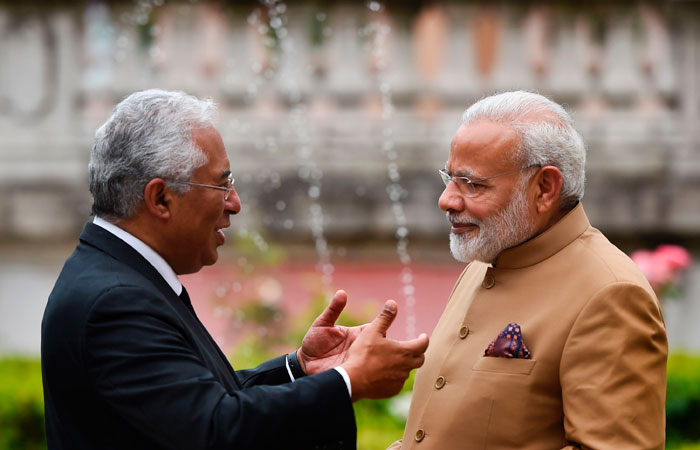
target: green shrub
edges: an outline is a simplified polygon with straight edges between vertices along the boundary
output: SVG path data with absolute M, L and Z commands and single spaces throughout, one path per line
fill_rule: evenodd
M 693 356 L 683 353 L 674 353 L 669 357 L 668 368 L 666 413 L 667 419 L 667 443 L 669 447 L 678 446 L 683 443 L 700 441 L 700 356 Z M 681 447 L 687 449 L 694 447 Z
M 18 358 L 13 357 L 0 360 L 0 449 L 7 450 L 30 450 L 46 448 L 43 393 L 40 362 L 34 359 Z
M 0 360 L 0 450 L 37 450 L 46 448 L 44 425 L 43 398 L 40 362 L 36 359 L 12 357 Z M 677 352 L 671 355 L 668 362 L 667 417 L 667 448 L 675 450 L 700 450 L 700 357 Z M 354 407 L 358 429 L 358 448 L 365 450 L 381 450 L 402 436 L 405 418 L 393 411 L 398 401 L 394 398 L 385 400 L 363 400 L 355 403 Z M 271 342 L 258 338 L 245 339 L 238 345 L 232 359 L 238 368 L 251 367 L 279 353 L 278 349 L 270 347 L 289 345 L 293 342 L 299 343 L 303 323 L 308 326 L 309 320 L 308 315 L 315 318 L 323 304 L 318 300 L 303 315 L 302 320 L 293 320 L 286 332 Z M 415 370 L 402 389 L 402 395 L 409 395 L 413 386 Z M 351 317 L 347 322 L 354 322 Z

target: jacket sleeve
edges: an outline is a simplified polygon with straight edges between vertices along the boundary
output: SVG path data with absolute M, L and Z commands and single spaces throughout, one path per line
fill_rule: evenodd
M 277 385 L 292 382 L 286 367 L 286 354 L 265 362 L 252 369 L 236 370 L 235 374 L 240 384 L 245 387 L 257 385 Z
M 159 448 L 175 449 L 262 448 L 355 448 L 356 431 L 353 410 L 342 376 L 334 370 L 303 378 L 295 382 L 276 385 L 260 384 L 229 393 L 199 358 L 182 327 L 182 323 L 169 313 L 160 297 L 146 289 L 135 287 L 121 287 L 112 289 L 102 294 L 88 316 L 85 326 L 83 349 L 86 371 L 95 393 L 109 409 Z M 274 372 L 279 370 L 279 361 L 273 360 L 268 367 Z
M 665 404 L 667 341 L 663 319 L 656 299 L 640 286 L 625 282 L 617 282 L 603 288 L 589 300 L 577 318 L 566 341 L 560 368 L 560 376 L 563 402 L 565 434 L 568 442 L 576 448 L 593 449 L 610 448 L 623 449 L 630 448 L 663 449 L 665 438 Z

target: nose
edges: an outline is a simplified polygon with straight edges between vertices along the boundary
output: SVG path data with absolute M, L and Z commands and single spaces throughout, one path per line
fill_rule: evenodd
M 459 191 L 455 183 L 449 182 L 440 196 L 438 202 L 440 209 L 447 212 L 451 211 L 460 212 L 465 209 L 465 203 L 464 196 Z
M 230 214 L 234 215 L 240 212 L 242 205 L 239 196 L 234 188 L 230 193 L 228 198 L 225 202 L 225 211 Z

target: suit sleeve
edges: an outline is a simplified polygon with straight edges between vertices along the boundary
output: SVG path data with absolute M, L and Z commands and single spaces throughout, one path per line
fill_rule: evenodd
M 257 385 L 278 385 L 291 382 L 286 366 L 286 355 L 267 361 L 252 369 L 236 370 L 235 374 L 240 384 L 245 387 Z
M 122 287 L 109 290 L 99 298 L 88 317 L 85 331 L 84 354 L 87 374 L 97 395 L 117 416 L 154 443 L 154 447 L 171 449 L 266 448 L 354 448 L 356 432 L 353 410 L 342 376 L 335 371 L 328 371 L 287 384 L 260 383 L 229 394 L 201 361 L 182 329 L 182 323 L 169 313 L 161 298 L 143 288 Z M 279 380 L 279 361 L 273 360 L 267 366 L 272 372 L 260 369 L 258 382 Z
M 577 318 L 565 344 L 560 370 L 560 376 L 563 402 L 565 435 L 571 448 L 598 449 L 608 448 L 625 449 L 631 448 L 663 449 L 665 438 L 665 400 L 667 345 L 665 328 L 657 300 L 639 285 L 619 282 L 605 287 L 590 299 Z

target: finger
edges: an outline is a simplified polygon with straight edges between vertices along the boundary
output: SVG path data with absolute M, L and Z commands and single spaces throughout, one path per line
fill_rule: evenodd
M 386 333 L 396 316 L 398 307 L 395 301 L 391 300 L 387 300 L 379 314 L 376 317 L 370 324 L 367 329 L 373 328 L 383 336 L 386 336 Z
M 313 323 L 312 326 L 333 326 L 345 307 L 347 302 L 347 296 L 346 292 L 342 290 L 338 290 L 333 297 L 329 304 Z
M 415 354 L 423 354 L 427 349 L 429 344 L 429 340 L 428 336 L 424 333 L 411 340 L 403 341 L 399 341 L 399 344 L 408 351 L 409 351 Z

